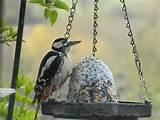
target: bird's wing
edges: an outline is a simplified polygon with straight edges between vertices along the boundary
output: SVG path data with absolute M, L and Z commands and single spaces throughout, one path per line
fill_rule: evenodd
M 47 53 L 42 60 L 42 61 L 39 68 L 37 79 L 34 91 L 35 91 L 35 98 L 33 99 L 39 99 L 37 100 L 41 99 L 41 97 L 46 87 L 48 90 L 49 85 L 50 86 L 52 78 L 54 78 L 54 77 L 58 70 L 61 64 L 62 60 L 60 55 L 59 54 L 52 51 L 51 51 Z

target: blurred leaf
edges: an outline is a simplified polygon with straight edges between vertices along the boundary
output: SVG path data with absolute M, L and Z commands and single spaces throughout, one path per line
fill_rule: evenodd
M 11 25 L 9 28 L 9 32 L 8 36 L 13 36 L 11 35 L 15 33 L 14 30 L 14 29 Z
M 52 10 L 49 16 L 49 18 L 52 26 L 56 21 L 58 16 L 58 14 L 56 10 L 55 10 L 53 10 L 53 12 Z
M 0 43 L 1 43 L 5 44 L 9 46 L 9 42 L 12 42 L 17 41 L 15 39 L 17 35 L 17 33 L 12 26 L 7 26 L 6 24 L 6 20 L 4 19 L 3 18 L 1 22 L 0 20 L 1 27 L 0 28 L 0 35 L 2 32 L 3 36 L 1 36 L 1 40 Z
M 2 27 L 0 29 L 0 33 L 2 33 L 9 30 L 11 28 L 5 27 L 6 28 Z
M 51 14 L 51 10 L 49 8 L 45 8 L 44 13 L 45 18 L 48 19 L 49 15 Z
M 6 96 L 6 97 L 0 99 L 0 103 L 3 102 L 4 102 L 8 101 L 9 97 L 10 96 Z
M 21 78 L 18 77 L 17 84 L 16 83 L 16 88 L 19 88 L 23 86 L 23 80 L 25 79 Z
M 22 106 L 20 107 L 16 107 L 15 111 L 16 109 L 16 114 L 14 116 L 15 119 L 18 120 L 33 120 L 34 119 L 35 111 L 32 110 L 26 106 Z M 23 107 L 23 108 L 22 109 L 22 107 Z
M 45 3 L 52 3 L 56 0 L 45 0 Z
M 21 102 L 23 98 L 23 97 L 17 90 L 16 95 L 16 101 Z
M 2 27 L 6 26 L 6 19 L 3 17 L 0 22 L 0 26 Z
M 17 83 L 16 87 L 18 88 L 25 87 L 25 85 L 28 81 L 30 79 L 22 74 L 19 74 L 18 77 Z
M 29 111 L 31 110 L 27 111 L 26 115 L 26 119 L 29 120 L 33 120 L 34 119 L 35 111 Z
M 14 32 L 11 34 L 11 36 L 13 39 L 16 38 L 17 34 L 18 33 Z
M 7 115 L 7 111 L 8 103 L 7 101 L 3 102 L 0 102 L 0 116 L 6 117 L 5 116 Z
M 64 2 L 60 0 L 44 0 L 46 1 L 42 0 L 30 0 L 30 3 L 37 3 L 44 8 L 44 14 L 43 12 L 45 19 L 46 19 L 48 20 L 48 18 L 52 26 L 56 21 L 58 16 L 58 12 L 54 9 L 57 8 L 58 9 L 62 9 L 68 11 L 69 11 L 69 6 Z
M 26 113 L 28 110 L 25 106 L 25 104 L 20 105 L 22 106 L 18 106 L 13 110 L 15 111 L 14 114 L 14 118 L 17 120 L 26 120 Z
M 33 102 L 32 98 L 28 97 L 23 97 L 22 102 L 29 104 L 32 104 L 32 100 Z
M 69 7 L 66 3 L 60 0 L 55 0 L 54 5 L 56 8 L 63 9 L 67 11 L 69 11 L 70 8 Z
M 45 3 L 43 3 L 39 4 L 43 7 L 47 7 L 49 5 Z
M 20 111 L 20 106 L 15 106 L 14 109 L 13 118 L 16 118 L 18 115 Z
M 34 84 L 30 81 L 32 80 L 28 81 L 29 82 L 25 84 L 25 96 L 26 96 L 30 95 L 33 91 L 34 87 Z
M 31 0 L 28 2 L 33 3 L 43 3 L 43 0 Z
M 32 99 L 29 97 L 24 96 L 22 95 L 18 92 L 16 92 L 16 100 L 19 102 L 30 104 L 32 103 Z

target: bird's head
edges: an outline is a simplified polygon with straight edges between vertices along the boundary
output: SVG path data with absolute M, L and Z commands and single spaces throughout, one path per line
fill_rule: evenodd
M 67 40 L 64 38 L 59 38 L 55 40 L 52 45 L 52 49 L 58 52 L 63 52 L 61 53 L 67 54 L 72 46 L 73 46 L 81 42 L 82 41 L 71 41 Z

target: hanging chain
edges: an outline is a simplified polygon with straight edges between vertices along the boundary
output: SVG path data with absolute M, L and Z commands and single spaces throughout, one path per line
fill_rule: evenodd
M 66 31 L 64 35 L 65 39 L 68 40 L 70 36 L 70 32 L 72 28 L 72 23 L 74 19 L 74 15 L 76 11 L 76 7 L 78 2 L 78 0 L 72 0 L 72 6 L 70 10 L 70 14 L 68 18 L 68 23 L 66 27 Z
M 98 17 L 98 11 L 99 9 L 98 4 L 99 0 L 94 0 L 94 12 L 93 25 L 93 45 L 92 54 L 94 57 L 97 50 L 96 46 L 97 42 L 97 33 L 98 35 L 97 29 L 98 25 L 97 21 Z
M 144 79 L 143 73 L 142 70 L 142 66 L 141 62 L 139 58 L 139 56 L 136 45 L 133 34 L 131 27 L 130 21 L 129 18 L 127 9 L 126 5 L 125 0 L 121 0 L 119 1 L 123 4 L 122 11 L 125 13 L 124 18 L 127 22 L 126 27 L 129 31 L 128 33 L 128 37 L 129 35 L 131 42 L 130 40 L 130 45 L 131 45 L 133 49 L 132 48 L 132 52 L 135 58 L 135 62 L 138 72 L 140 79 L 140 85 L 141 89 L 140 94 L 140 99 L 144 101 L 145 102 L 151 102 L 152 98 L 151 97 L 151 92 L 147 89 L 145 80 Z

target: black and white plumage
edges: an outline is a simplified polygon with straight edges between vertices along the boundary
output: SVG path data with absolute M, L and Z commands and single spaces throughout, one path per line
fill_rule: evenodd
M 36 83 L 34 91 L 35 91 L 35 94 L 33 102 L 34 104 L 37 100 L 37 108 L 35 118 L 35 120 L 37 119 L 37 115 L 40 104 L 38 103 L 42 102 L 47 101 L 51 94 L 62 86 L 65 82 L 70 73 L 71 70 L 70 61 L 68 54 L 69 51 L 72 46 L 77 44 L 81 42 L 79 41 L 69 41 L 63 38 L 59 38 L 55 40 L 52 45 L 52 50 L 47 53 L 42 60 L 41 64 L 40 65 Z

